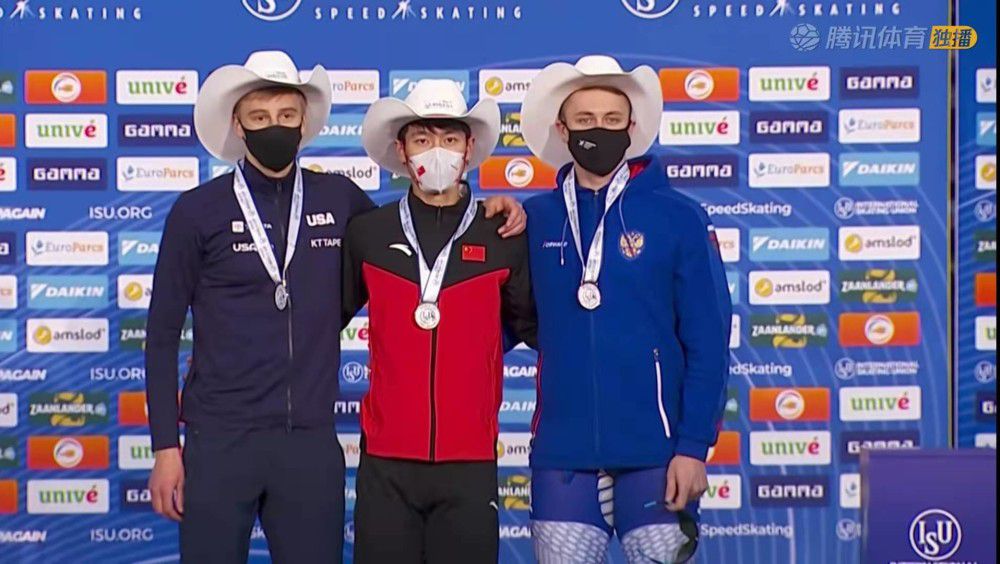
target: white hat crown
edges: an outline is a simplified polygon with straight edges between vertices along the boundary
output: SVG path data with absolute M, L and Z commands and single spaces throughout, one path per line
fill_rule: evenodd
M 622 75 L 627 74 L 622 68 L 617 60 L 609 56 L 603 55 L 589 55 L 580 58 L 575 65 L 576 68 L 581 74 L 590 76 L 605 75 Z
M 445 79 L 424 79 L 417 82 L 413 89 L 403 101 L 412 108 L 415 113 L 422 117 L 455 117 L 464 116 L 468 111 L 468 107 L 462 92 L 454 81 Z
M 258 51 L 251 54 L 244 64 L 245 68 L 264 80 L 295 85 L 301 85 L 298 70 L 291 58 L 285 53 L 281 51 Z

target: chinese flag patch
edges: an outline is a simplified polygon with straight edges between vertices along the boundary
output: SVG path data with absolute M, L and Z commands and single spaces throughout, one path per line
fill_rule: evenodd
M 486 262 L 486 247 L 481 245 L 476 245 L 462 244 L 462 261 L 467 262 L 478 262 L 482 263 Z

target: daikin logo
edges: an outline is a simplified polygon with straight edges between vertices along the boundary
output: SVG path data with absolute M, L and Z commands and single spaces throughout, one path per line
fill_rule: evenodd
M 916 152 L 859 152 L 857 153 L 841 153 L 840 158 L 840 172 L 839 183 L 843 186 L 915 186 L 919 183 L 920 175 L 920 154 Z

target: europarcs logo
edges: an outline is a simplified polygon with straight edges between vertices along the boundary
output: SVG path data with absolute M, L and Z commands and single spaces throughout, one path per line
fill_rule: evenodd
M 680 0 L 621 0 L 622 5 L 632 14 L 639 18 L 648 19 L 657 19 L 665 16 L 672 12 L 676 7 Z
M 242 0 L 242 4 L 249 13 L 259 19 L 270 22 L 282 20 L 290 16 L 297 10 L 301 3 L 301 0 Z

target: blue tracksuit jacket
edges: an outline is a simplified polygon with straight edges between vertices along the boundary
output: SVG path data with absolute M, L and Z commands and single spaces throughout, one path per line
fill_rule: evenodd
M 704 460 L 715 439 L 725 400 L 728 373 L 731 302 L 712 223 L 698 204 L 670 188 L 662 164 L 652 155 L 629 161 L 632 176 L 627 188 L 609 212 L 605 224 L 603 265 L 599 280 L 603 303 L 592 313 L 581 307 L 575 298 L 583 270 L 573 242 L 560 189 L 528 199 L 526 203 L 533 289 L 538 309 L 540 366 L 531 465 L 543 469 L 603 469 L 665 466 L 676 453 Z M 585 256 L 604 207 L 606 188 L 596 192 L 578 187 L 578 201 Z M 569 170 L 569 164 L 559 172 L 559 186 Z

